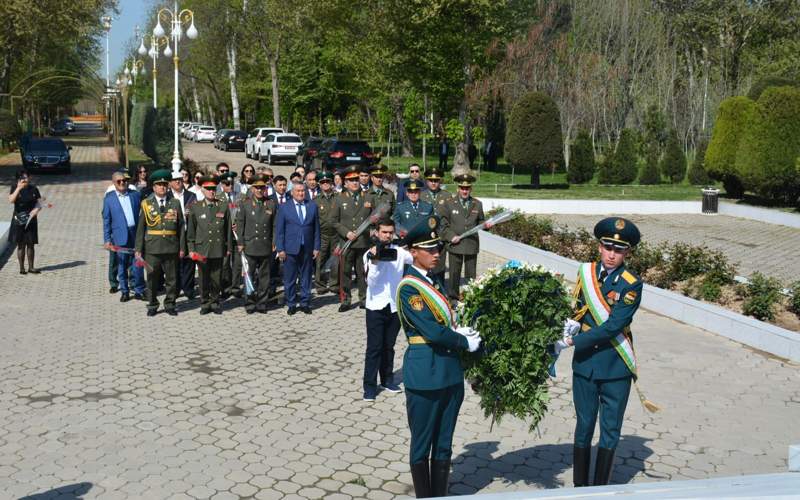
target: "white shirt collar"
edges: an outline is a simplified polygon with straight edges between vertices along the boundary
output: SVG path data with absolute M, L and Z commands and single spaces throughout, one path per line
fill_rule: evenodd
M 429 271 L 427 271 L 418 267 L 417 266 L 412 264 L 412 267 L 424 277 L 429 283 L 433 284 L 433 282 L 427 275 Z

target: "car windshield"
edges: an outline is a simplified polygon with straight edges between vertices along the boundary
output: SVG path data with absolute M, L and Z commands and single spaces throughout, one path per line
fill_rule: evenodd
M 37 151 L 62 152 L 66 150 L 66 148 L 63 141 L 57 140 L 51 140 L 43 139 L 41 140 L 35 140 L 30 142 L 29 149 Z
M 300 143 L 303 141 L 297 136 L 281 136 L 283 137 L 278 137 L 276 142 L 283 143 Z
M 340 141 L 336 143 L 335 142 L 333 150 L 340 151 L 347 153 L 361 153 L 370 151 L 370 147 L 366 142 L 356 141 Z
M 212 127 L 200 127 L 200 130 L 205 131 L 213 131 L 216 130 Z

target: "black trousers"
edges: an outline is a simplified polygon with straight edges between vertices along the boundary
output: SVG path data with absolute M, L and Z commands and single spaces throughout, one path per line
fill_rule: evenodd
M 195 261 L 188 257 L 180 258 L 177 268 L 177 283 L 178 291 L 183 293 L 187 296 L 194 293 L 196 284 L 195 277 Z
M 448 155 L 444 154 L 446 155 L 439 154 L 439 161 L 438 168 L 444 171 L 445 170 L 447 169 L 447 163 Z
M 449 251 L 448 255 L 449 263 L 449 273 L 448 292 L 451 299 L 458 299 L 460 291 L 462 264 L 464 268 L 464 276 L 467 282 L 472 279 L 476 279 L 477 258 L 477 254 L 473 255 L 469 255 L 455 254 Z
M 369 249 L 365 248 L 351 248 L 344 254 L 344 265 L 341 270 L 341 274 L 340 289 L 343 289 L 345 297 L 342 303 L 349 305 L 351 303 L 352 289 L 352 276 L 353 270 L 355 267 L 356 283 L 359 295 L 359 300 L 363 301 L 366 300 L 366 277 L 363 262 L 363 255 Z
M 366 310 L 366 327 L 367 335 L 363 384 L 364 390 L 377 388 L 376 380 L 379 375 L 381 384 L 385 386 L 393 382 L 394 347 L 400 327 L 400 322 L 397 312 L 392 313 L 389 305 L 380 310 Z

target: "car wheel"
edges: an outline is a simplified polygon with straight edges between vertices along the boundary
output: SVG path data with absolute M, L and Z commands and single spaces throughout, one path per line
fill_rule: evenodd
M 223 144 L 223 148 L 222 146 L 223 151 L 228 152 L 229 149 L 227 144 Z
M 272 152 L 268 151 L 267 161 L 268 165 L 272 165 L 271 153 Z
M 245 154 L 246 158 L 250 158 L 250 156 L 249 152 L 245 146 Z
M 259 153 L 257 155 L 257 159 L 259 163 L 263 163 L 264 160 L 259 150 Z

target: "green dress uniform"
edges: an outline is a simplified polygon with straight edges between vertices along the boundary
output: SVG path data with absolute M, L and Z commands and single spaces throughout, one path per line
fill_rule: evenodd
M 640 304 L 643 284 L 639 277 L 622 265 L 608 271 L 598 262 L 582 265 L 576 289 L 578 311 L 575 318 L 581 323 L 580 332 L 573 337 L 573 399 L 577 417 L 574 440 L 574 486 L 587 486 L 592 439 L 599 412 L 600 420 L 600 437 L 593 485 L 608 484 L 632 381 L 636 376 L 635 358 L 633 354 L 630 324 Z M 622 250 L 635 246 L 640 238 L 639 231 L 633 223 L 625 219 L 613 217 L 600 221 L 593 230 L 602 244 L 614 246 Z
M 335 201 L 333 218 L 334 226 L 340 238 L 340 243 L 344 244 L 347 240 L 347 233 L 355 230 L 368 218 L 375 207 L 375 202 L 371 194 L 358 190 L 354 192 L 344 191 L 337 196 Z M 366 280 L 363 262 L 363 255 L 371 245 L 369 232 L 365 231 L 354 240 L 348 250 L 340 261 L 339 276 L 340 295 L 342 307 L 351 305 L 352 274 L 355 270 L 360 301 L 366 301 Z
M 243 251 L 249 268 L 250 276 L 256 289 L 246 299 L 246 313 L 252 313 L 257 310 L 263 313 L 267 311 L 271 277 L 271 266 L 273 258 L 273 243 L 277 209 L 276 202 L 265 195 L 260 201 L 256 196 L 249 197 L 242 202 L 236 218 L 236 229 L 238 244 L 244 247 Z M 266 185 L 266 175 L 260 174 L 254 178 L 252 185 L 255 189 Z
M 177 296 L 177 270 L 179 253 L 185 250 L 184 216 L 180 201 L 174 198 L 167 200 L 166 196 L 159 200 L 154 193 L 141 202 L 139 223 L 137 228 L 135 250 L 141 254 L 148 265 L 147 282 L 148 315 L 154 315 L 159 305 L 157 294 L 163 280 L 166 290 L 164 309 L 171 315 L 176 315 L 175 304 Z M 160 170 L 151 174 L 151 183 L 166 183 L 171 177 L 171 172 L 164 170 Z
M 464 269 L 464 276 L 467 281 L 476 278 L 477 258 L 479 251 L 479 238 L 478 234 L 471 235 L 455 244 L 450 243 L 452 238 L 485 222 L 483 207 L 481 201 L 470 196 L 465 199 L 460 196 L 455 196 L 445 200 L 440 206 L 439 213 L 442 220 L 442 239 L 448 243 L 449 277 L 448 288 L 451 299 L 458 300 L 460 290 L 462 265 Z M 462 175 L 454 179 L 459 185 L 471 187 L 474 177 L 467 175 Z
M 207 198 L 194 204 L 188 210 L 187 235 L 188 251 L 201 255 L 204 259 L 197 262 L 200 284 L 201 306 L 200 314 L 205 314 L 211 311 L 217 314 L 222 314 L 221 300 L 223 259 L 230 255 L 232 249 L 231 226 L 230 212 L 227 204 L 220 200 L 211 200 Z M 216 188 L 216 179 L 203 178 L 201 182 L 204 188 L 208 186 Z
M 395 210 L 396 204 L 395 194 L 384 187 L 378 187 L 373 183 L 368 192 L 373 196 L 376 207 L 380 206 L 385 203 L 388 203 L 389 208 L 384 217 L 389 217 L 391 218 Z M 369 171 L 371 176 L 383 178 L 383 176 L 387 173 L 388 169 L 385 165 L 377 164 L 370 167 Z
M 223 287 L 223 297 L 226 295 L 240 295 L 242 283 L 241 257 L 236 244 L 234 227 L 237 213 L 241 202 L 245 197 L 243 193 L 236 194 L 233 190 L 229 193 L 221 191 L 217 193 L 217 198 L 228 206 L 231 216 L 232 225 L 231 236 L 233 240 L 233 250 L 230 255 L 223 259 L 223 269 L 222 273 Z M 219 177 L 223 181 L 229 178 L 231 183 L 235 182 L 235 172 L 229 172 Z
M 413 203 L 408 199 L 396 205 L 392 217 L 395 223 L 397 231 L 401 236 L 417 223 L 419 219 L 428 217 L 434 214 L 433 206 L 429 202 L 418 200 L 417 203 Z M 406 188 L 406 192 L 420 192 L 422 186 L 420 182 L 411 180 Z
M 420 200 L 428 202 L 432 205 L 435 215 L 441 217 L 443 206 L 446 202 L 452 198 L 452 194 L 442 189 L 434 191 L 429 189 L 421 193 Z M 449 245 L 445 240 L 438 266 L 432 272 L 438 276 L 444 281 L 446 269 L 446 256 Z M 443 173 L 437 169 L 427 170 L 425 176 L 426 180 L 441 180 L 443 177 Z
M 417 497 L 446 495 L 452 452 L 452 442 L 459 411 L 464 397 L 464 373 L 458 352 L 469 349 L 467 338 L 453 330 L 452 311 L 447 300 L 444 283 L 432 273 L 424 273 L 414 266 L 406 266 L 406 273 L 397 290 L 397 307 L 399 316 L 409 344 L 404 356 L 403 373 L 407 406 L 407 416 L 411 434 L 410 465 Z M 439 244 L 435 222 L 430 229 L 428 221 L 438 221 L 435 217 L 428 217 L 410 229 L 405 239 L 409 245 L 426 248 L 428 243 Z M 428 297 L 439 297 L 438 301 L 431 301 Z
M 317 291 L 320 295 L 328 291 L 334 292 L 338 287 L 338 266 L 324 272 L 323 267 L 330 258 L 339 240 L 334 220 L 337 194 L 333 189 L 327 194 L 321 190 L 314 200 L 318 207 L 319 211 L 321 243 L 320 251 L 316 263 L 315 279 Z M 329 174 L 331 183 L 333 175 L 329 172 L 321 172 L 320 181 Z

